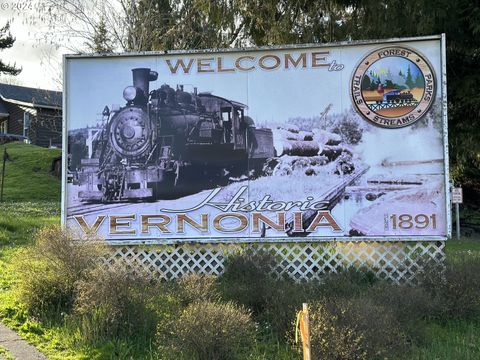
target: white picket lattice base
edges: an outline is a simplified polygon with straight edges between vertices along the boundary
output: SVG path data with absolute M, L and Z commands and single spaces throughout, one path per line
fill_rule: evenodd
M 442 263 L 445 258 L 444 250 L 446 241 L 426 241 L 422 242 L 410 241 L 401 242 L 361 241 L 345 242 L 280 243 L 231 244 L 187 244 L 165 245 L 125 246 L 112 246 L 112 252 L 105 257 L 105 262 L 110 265 L 122 263 L 132 268 L 136 268 L 151 274 L 155 277 L 167 280 L 178 278 L 185 274 L 193 272 L 203 274 L 219 275 L 223 272 L 225 259 L 231 254 L 245 251 L 250 253 L 271 254 L 277 261 L 277 265 L 272 270 L 273 275 L 280 277 L 289 277 L 298 281 L 318 279 L 325 273 L 334 272 L 344 268 L 353 267 L 372 270 L 378 277 L 396 282 L 408 282 L 412 280 L 424 264 L 432 262 Z

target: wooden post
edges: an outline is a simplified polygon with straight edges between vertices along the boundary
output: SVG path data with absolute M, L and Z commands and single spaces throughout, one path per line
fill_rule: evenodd
M 2 170 L 2 174 L 0 196 L 0 202 L 3 202 L 4 181 L 5 175 L 5 164 L 7 159 L 7 155 L 6 146 L 4 149 L 3 161 Z
M 301 329 L 302 331 L 303 356 L 303 360 L 311 360 L 310 338 L 309 320 L 308 307 L 307 303 L 303 303 L 303 309 L 302 313 L 303 325 Z

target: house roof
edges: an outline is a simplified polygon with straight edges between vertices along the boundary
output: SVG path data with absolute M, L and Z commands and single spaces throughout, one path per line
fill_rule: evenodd
M 62 109 L 62 92 L 27 87 L 14 85 L 2 84 L 0 82 L 0 98 L 5 101 L 34 107 Z

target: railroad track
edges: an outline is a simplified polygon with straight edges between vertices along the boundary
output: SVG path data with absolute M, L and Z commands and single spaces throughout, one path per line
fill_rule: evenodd
M 327 204 L 325 210 L 332 210 L 335 206 L 341 199 L 344 193 L 345 193 L 346 187 L 352 184 L 369 170 L 370 166 L 365 166 L 356 171 L 350 175 L 345 177 L 341 182 L 333 186 L 324 193 L 320 198 L 329 204 Z M 316 216 L 318 211 L 311 210 L 307 210 L 304 214 L 302 219 L 304 228 L 307 228 Z M 287 222 L 286 228 L 287 228 L 286 232 L 289 237 L 304 237 L 308 235 L 308 232 L 293 232 L 293 219 Z
M 392 102 L 386 102 L 370 104 L 368 106 L 371 110 L 376 111 L 376 110 L 393 108 L 408 107 L 415 107 L 419 104 L 418 100 L 417 102 L 402 102 L 398 103 Z

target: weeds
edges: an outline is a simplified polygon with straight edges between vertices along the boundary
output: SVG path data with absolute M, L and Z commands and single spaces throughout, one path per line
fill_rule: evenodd
M 360 270 L 353 268 L 349 268 L 333 273 L 329 273 L 322 278 L 321 291 L 324 296 L 355 296 L 360 294 L 378 281 L 378 280 L 373 272 Z
M 59 313 L 63 311 L 69 311 L 74 301 L 75 284 L 84 278 L 88 271 L 96 265 L 99 258 L 105 250 L 96 239 L 88 239 L 80 241 L 74 240 L 73 235 L 57 226 L 50 226 L 39 231 L 34 245 L 23 253 L 17 265 L 17 270 L 20 277 L 19 289 L 20 297 L 29 312 L 37 316 L 41 316 L 48 312 Z
M 344 360 L 377 359 L 383 359 L 404 353 L 407 345 L 405 335 L 392 310 L 388 307 L 379 305 L 367 297 L 354 299 L 336 298 L 324 298 L 312 304 L 310 314 L 312 358 L 317 359 L 340 359 Z
M 387 307 L 401 326 L 405 333 L 409 342 L 418 344 L 423 343 L 426 337 L 426 321 L 432 318 L 436 311 L 436 304 L 427 292 L 423 288 L 416 286 L 391 284 L 384 282 L 379 282 L 373 286 L 367 291 L 366 296 L 380 306 Z
M 2 359 L 9 360 L 13 360 L 15 359 L 4 347 L 0 345 L 0 357 L 2 357 Z
M 230 256 L 226 262 L 224 273 L 220 276 L 220 286 L 223 295 L 226 299 L 235 301 L 249 308 L 256 315 L 261 314 L 266 308 L 268 299 L 274 291 L 275 283 L 270 275 L 271 268 L 275 265 L 275 261 L 274 257 L 268 254 L 252 254 L 244 253 Z
M 215 360 L 245 359 L 252 350 L 255 342 L 255 328 L 250 312 L 243 307 L 230 303 L 195 302 L 185 308 L 175 323 L 170 325 L 162 324 L 159 328 L 158 333 L 159 343 L 162 347 L 167 345 L 171 355 L 183 356 L 184 359 Z
M 149 306 L 153 303 L 158 288 L 144 276 L 129 272 L 123 267 L 115 267 L 109 268 L 97 267 L 76 284 L 76 296 L 74 304 L 74 314 L 80 316 L 80 320 L 82 336 L 87 342 L 99 339 L 106 339 L 120 337 L 126 337 L 143 334 L 147 336 L 154 333 L 156 324 L 156 312 Z
M 431 267 L 424 271 L 420 278 L 422 287 L 427 291 L 435 302 L 437 309 L 436 317 L 445 319 L 454 318 L 461 318 L 465 319 L 478 317 L 480 314 L 480 262 L 478 258 L 463 256 L 447 263 L 444 271 L 436 267 Z
M 182 277 L 176 284 L 176 295 L 183 306 L 185 306 L 198 301 L 207 301 L 216 302 L 220 300 L 221 296 L 217 288 L 217 278 L 211 275 L 204 275 L 192 273 Z

